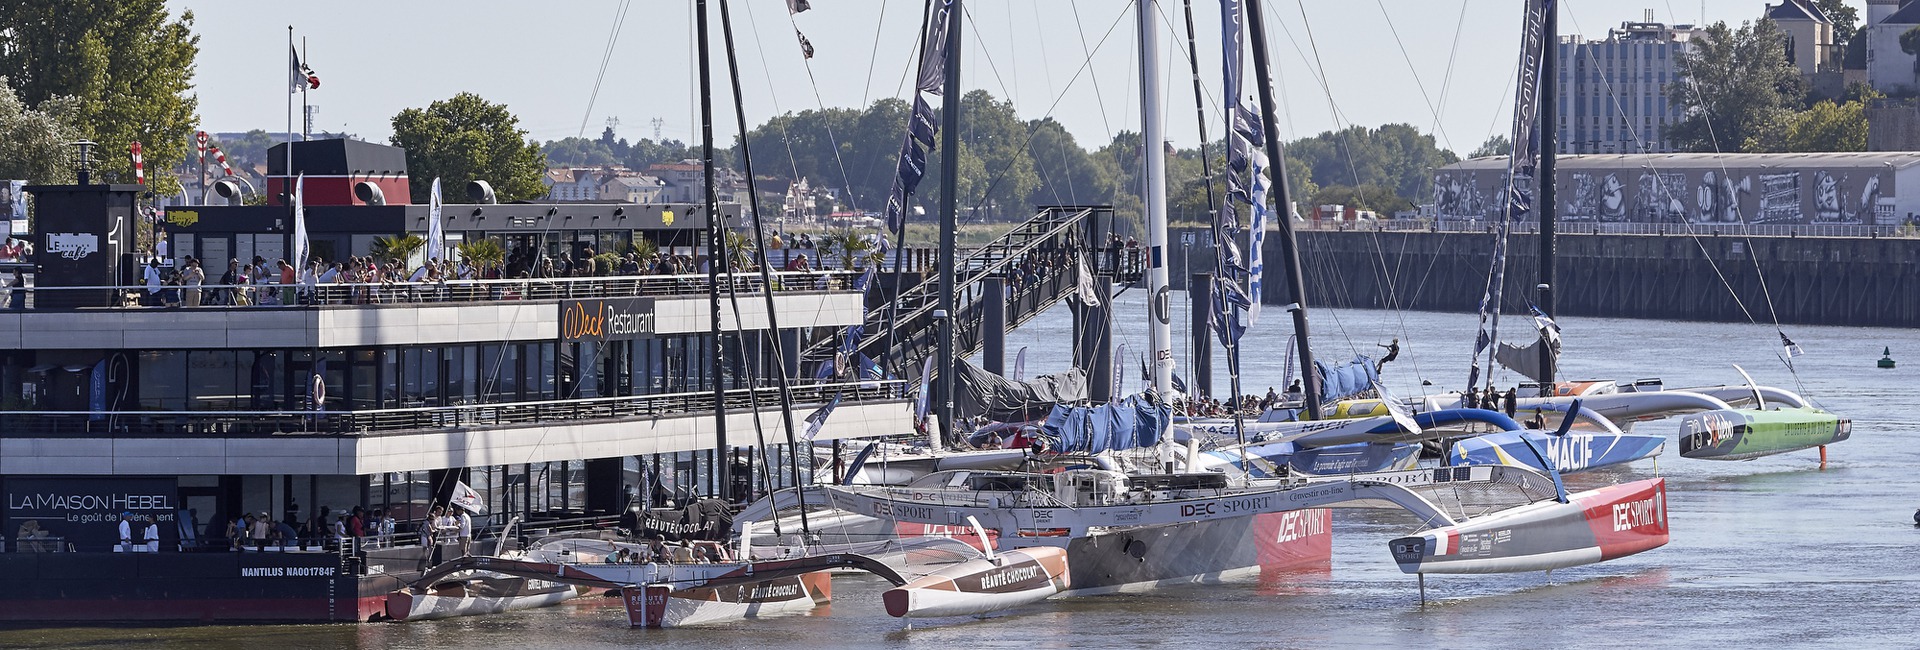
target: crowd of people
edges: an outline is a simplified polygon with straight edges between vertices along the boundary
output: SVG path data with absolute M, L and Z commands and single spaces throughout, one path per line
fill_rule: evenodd
M 227 523 L 224 536 L 233 550 L 263 550 L 270 547 L 320 547 L 335 549 L 350 539 L 373 546 L 387 546 L 393 543 L 397 522 L 383 509 L 368 510 L 357 505 L 346 511 L 334 512 L 330 507 L 322 506 L 316 515 L 304 521 L 299 520 L 297 509 L 290 509 L 283 518 L 274 518 L 267 512 L 247 513 Z

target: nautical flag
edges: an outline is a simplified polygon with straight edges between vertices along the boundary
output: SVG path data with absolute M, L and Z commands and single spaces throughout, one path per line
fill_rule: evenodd
M 1074 292 L 1068 296 L 1086 306 L 1093 306 L 1101 303 L 1101 296 L 1094 283 L 1094 275 L 1090 270 L 1083 255 L 1077 258 L 1077 286 Z
M 814 57 L 815 51 L 809 40 L 800 32 L 796 29 L 796 35 L 803 54 L 804 58 L 809 60 Z
M 840 402 L 842 394 L 836 393 L 830 401 L 806 417 L 804 421 L 806 425 L 801 438 L 811 443 L 823 427 L 825 422 Z
M 445 241 L 442 222 L 443 203 L 441 178 L 436 177 L 432 183 L 430 194 L 429 219 L 426 247 L 426 255 L 429 260 L 441 260 L 446 258 Z
M 321 83 L 316 74 L 313 70 L 300 60 L 298 50 L 290 42 L 291 67 L 290 74 L 290 94 L 296 94 L 308 89 L 317 89 Z
M 1124 393 L 1124 379 L 1125 373 L 1116 370 L 1113 375 L 1110 397 L 1110 401 L 1117 401 Z M 1122 342 L 1115 352 L 1114 357 L 1124 364 L 1124 359 L 1127 353 L 1127 345 Z M 1142 360 L 1143 380 L 1150 385 L 1152 381 L 1151 375 L 1145 371 L 1146 367 L 1143 356 Z
M 1026 358 L 1027 347 L 1023 346 L 1018 352 L 1016 357 L 1012 379 L 1015 381 L 1023 381 Z
M 811 8 L 809 0 L 786 0 L 791 14 L 796 14 L 807 11 Z
M 1373 386 L 1379 398 L 1393 420 L 1397 424 L 1409 433 L 1418 435 L 1423 431 L 1406 405 L 1390 392 L 1383 384 L 1376 380 Z
M 297 265 L 295 269 L 306 269 L 309 241 L 303 201 L 304 174 L 300 174 L 296 179 L 293 195 L 294 211 L 294 248 L 292 262 Z
M 463 481 L 457 481 L 450 499 L 451 505 L 457 506 L 473 514 L 484 514 L 486 510 L 485 500 L 477 491 Z
M 1782 332 L 1779 335 L 1786 354 L 1789 359 L 1804 355 L 1802 348 L 1795 343 Z

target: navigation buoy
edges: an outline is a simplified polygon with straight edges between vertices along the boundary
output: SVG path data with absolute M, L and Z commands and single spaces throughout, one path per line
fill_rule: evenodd
M 1883 349 L 1883 358 L 1878 361 L 1878 367 L 1888 369 L 1895 368 L 1895 362 L 1890 355 L 1890 347 L 1888 347 Z

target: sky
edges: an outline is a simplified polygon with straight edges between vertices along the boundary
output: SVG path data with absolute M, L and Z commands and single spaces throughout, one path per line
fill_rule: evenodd
M 308 96 L 318 108 L 314 128 L 385 142 L 393 114 L 467 91 L 510 107 L 531 137 L 543 141 L 584 134 L 593 138 L 615 117 L 618 135 L 631 139 L 660 136 L 697 143 L 692 0 L 582 0 L 445 2 L 336 0 L 321 4 L 230 0 L 168 0 L 172 12 L 193 11 L 201 49 L 194 80 L 204 130 L 219 132 L 287 128 L 287 26 L 323 85 Z M 1278 123 L 1283 136 L 1294 139 L 1345 126 L 1406 122 L 1437 136 L 1440 146 L 1465 154 L 1493 134 L 1507 131 L 1520 22 L 1518 0 L 1266 0 L 1268 29 L 1283 111 Z M 1054 117 L 1090 149 L 1122 130 L 1140 131 L 1136 12 L 1127 0 L 967 0 L 962 86 L 1011 99 L 1023 118 Z M 918 0 L 813 0 L 813 10 L 789 16 L 784 0 L 738 0 L 733 7 L 745 106 L 754 126 L 774 115 L 824 107 L 860 107 L 885 97 L 903 97 L 922 5 Z M 1561 33 L 1595 38 L 1652 8 L 1656 22 L 1751 21 L 1764 10 L 1764 0 L 1646 1 L 1562 0 Z M 1163 0 L 1155 24 L 1159 34 L 1167 138 L 1183 148 L 1198 141 L 1181 3 Z M 1194 6 L 1210 136 L 1220 131 L 1218 2 L 1199 0 Z M 716 139 L 728 143 L 735 131 L 719 31 L 718 0 L 711 1 Z M 793 32 L 798 28 L 817 53 L 804 61 Z

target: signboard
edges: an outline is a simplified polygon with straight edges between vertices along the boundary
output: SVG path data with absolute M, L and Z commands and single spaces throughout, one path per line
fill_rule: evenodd
M 27 222 L 26 195 L 23 189 L 27 181 L 19 180 L 0 180 L 0 219 L 11 222 L 0 236 L 17 233 L 25 233 Z
M 162 548 L 172 548 L 178 543 L 179 527 L 176 520 L 180 506 L 176 481 L 170 478 L 10 478 L 4 483 L 4 515 L 0 524 L 10 539 L 27 521 L 33 521 L 50 537 L 63 539 L 82 551 L 106 551 L 119 542 L 118 526 L 122 513 L 132 513 L 133 541 L 143 541 L 142 532 L 150 522 L 158 524 Z
M 604 341 L 629 340 L 651 336 L 655 331 L 655 300 L 651 298 L 605 298 L 595 299 L 563 300 L 559 304 L 559 321 L 562 341 Z

